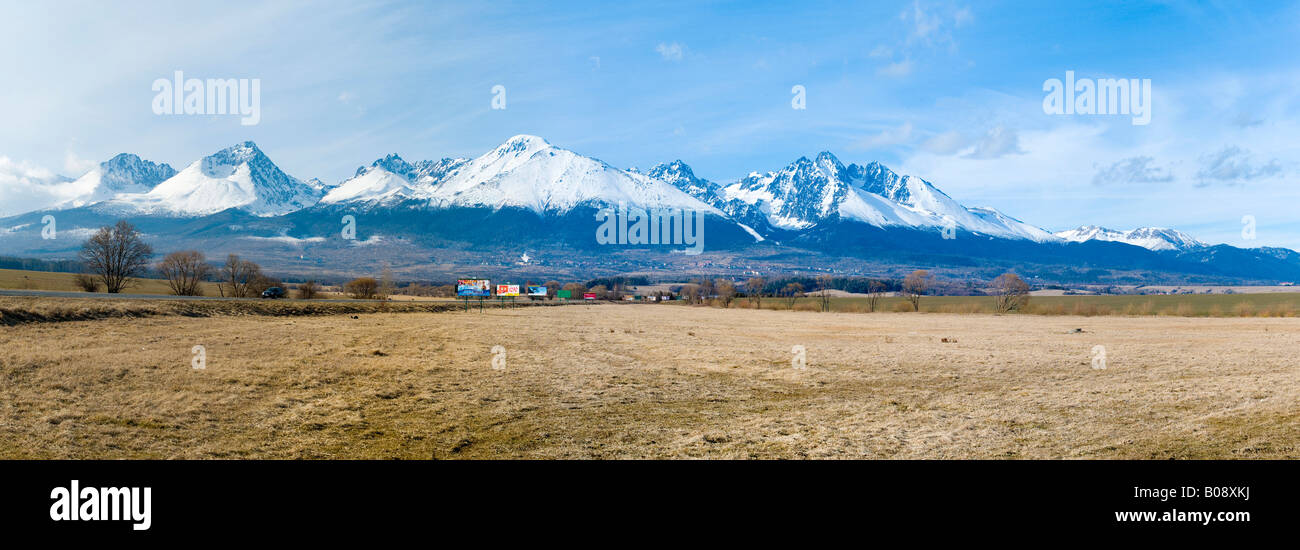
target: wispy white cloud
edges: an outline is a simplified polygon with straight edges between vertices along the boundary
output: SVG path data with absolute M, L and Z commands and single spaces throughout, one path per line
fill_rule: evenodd
M 1025 152 L 1020 147 L 1018 133 L 1013 129 L 998 126 L 991 129 L 981 138 L 975 141 L 973 150 L 965 155 L 967 158 L 978 159 L 991 159 L 1009 155 L 1023 154 Z
M 895 78 L 907 76 L 912 73 L 912 61 L 905 59 L 897 62 L 890 63 L 877 70 L 878 74 Z
M 907 143 L 911 139 L 913 132 L 913 126 L 910 122 L 906 122 L 895 128 L 886 128 L 877 134 L 866 137 L 853 143 L 849 146 L 849 150 L 862 151 L 867 151 Z
M 96 161 L 88 159 L 84 159 L 80 157 L 72 151 L 68 151 L 65 155 L 64 164 L 63 168 L 65 172 L 70 174 L 81 175 L 96 167 L 99 163 Z
M 47 207 L 71 197 L 72 192 L 66 184 L 70 179 L 27 161 L 15 161 L 6 156 L 0 156 L 0 199 L 0 216 L 12 215 Z
M 665 61 L 681 61 L 683 58 L 685 47 L 679 43 L 675 42 L 669 43 L 660 42 L 655 49 Z
M 920 148 L 923 151 L 940 155 L 951 155 L 956 154 L 965 149 L 971 144 L 972 140 L 960 131 L 955 130 L 951 130 L 932 136 L 921 143 Z
M 968 26 L 974 22 L 974 15 L 968 7 L 959 7 L 952 5 L 936 5 L 924 4 L 919 0 L 914 0 L 911 6 L 899 13 L 899 19 L 910 26 L 908 43 L 923 43 L 929 45 L 945 45 L 955 48 L 956 42 L 952 34 L 952 29 Z
M 1207 185 L 1216 183 L 1233 185 L 1278 175 L 1283 170 L 1276 158 L 1263 163 L 1256 162 L 1253 155 L 1248 151 L 1236 146 L 1227 146 L 1223 149 L 1201 157 L 1201 167 L 1196 176 L 1200 185 Z
M 1096 185 L 1126 185 L 1169 182 L 1173 180 L 1173 175 L 1167 167 L 1157 166 L 1152 156 L 1136 156 L 1123 159 L 1104 167 L 1100 167 L 1091 181 Z

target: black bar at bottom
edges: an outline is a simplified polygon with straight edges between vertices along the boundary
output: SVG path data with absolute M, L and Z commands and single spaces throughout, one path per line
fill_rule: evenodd
M 1295 462 L 1259 461 L 1165 461 L 651 462 L 480 462 L 96 461 L 0 461 L 8 486 L 0 503 L 0 523 L 7 533 L 35 532 L 49 536 L 88 536 L 121 540 L 187 541 L 202 532 L 204 541 L 237 540 L 263 533 L 298 539 L 328 538 L 337 534 L 429 535 L 431 529 L 462 529 L 470 522 L 508 522 L 509 530 L 542 529 L 550 539 L 594 526 L 620 525 L 632 529 L 722 528 L 723 517 L 742 518 L 766 529 L 788 522 L 813 522 L 821 530 L 870 528 L 874 533 L 954 534 L 952 529 L 975 528 L 966 534 L 975 541 L 996 530 L 1087 534 L 1252 535 L 1261 531 L 1292 532 L 1300 517 L 1295 499 L 1300 483 Z M 74 479 L 80 488 L 150 488 L 149 529 L 135 531 L 136 520 L 52 520 L 53 490 L 70 487 Z M 1154 517 L 1116 517 L 1131 512 L 1156 512 Z M 1204 524 L 1204 511 L 1215 516 Z

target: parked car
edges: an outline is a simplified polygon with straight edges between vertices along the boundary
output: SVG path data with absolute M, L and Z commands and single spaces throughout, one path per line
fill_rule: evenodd
M 268 299 L 280 299 L 286 297 L 286 293 L 284 289 L 280 287 L 270 287 L 261 293 L 261 298 Z

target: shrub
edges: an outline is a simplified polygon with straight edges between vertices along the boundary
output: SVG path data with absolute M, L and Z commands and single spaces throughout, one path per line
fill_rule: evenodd
M 368 300 L 375 299 L 378 295 L 380 283 L 375 279 L 371 277 L 361 277 L 347 283 L 344 287 L 344 291 L 354 299 L 364 299 Z
M 89 274 L 83 273 L 75 275 L 74 282 L 76 286 L 86 292 L 98 292 L 99 284 L 95 277 Z
M 297 286 L 297 298 L 307 300 L 313 299 L 318 296 L 320 289 L 319 285 L 314 280 L 309 280 Z

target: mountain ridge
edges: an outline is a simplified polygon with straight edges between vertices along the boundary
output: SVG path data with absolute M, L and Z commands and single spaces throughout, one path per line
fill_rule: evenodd
M 299 180 L 282 172 L 252 141 L 245 141 L 193 162 L 179 172 L 164 164 L 152 163 L 132 154 L 120 154 L 82 177 L 88 180 L 109 165 L 127 163 L 145 168 L 146 177 L 120 185 L 100 186 L 97 192 L 55 206 L 61 208 L 99 205 L 107 211 L 144 214 L 207 215 L 234 207 L 262 216 L 282 215 L 321 204 L 423 202 L 430 208 L 457 206 L 522 206 L 538 212 L 570 209 L 581 203 L 629 204 L 700 209 L 729 218 L 762 234 L 806 230 L 824 223 L 851 220 L 879 227 L 907 227 L 938 232 L 955 229 L 1004 238 L 1049 242 L 1058 240 L 1082 242 L 1082 228 L 1054 234 L 989 207 L 966 208 L 927 180 L 897 173 L 877 161 L 845 164 L 827 150 L 810 159 L 804 155 L 779 170 L 752 174 L 725 185 L 698 177 L 682 159 L 658 164 L 646 172 L 624 170 L 556 146 L 537 136 L 522 134 L 511 137 L 491 151 L 473 159 L 447 158 L 409 162 L 394 152 L 358 168 L 353 176 L 333 185 Z M 1108 231 L 1091 237 L 1142 246 L 1156 242 Z M 1177 231 L 1188 242 L 1201 243 Z
M 1211 246 L 1200 241 L 1183 232 L 1174 229 L 1155 227 L 1141 227 L 1128 231 L 1118 231 L 1095 225 L 1085 225 L 1074 229 L 1057 232 L 1056 236 L 1071 242 L 1083 242 L 1091 240 L 1119 242 L 1158 251 L 1184 251 Z
M 126 216 L 148 231 L 170 236 L 172 245 L 217 251 L 259 251 L 282 263 L 286 251 L 303 261 L 315 254 L 318 261 L 401 261 L 413 266 L 434 260 L 443 265 L 491 265 L 506 249 L 574 255 L 566 265 L 600 269 L 661 269 L 674 264 L 652 249 L 632 251 L 624 263 L 611 263 L 611 249 L 594 246 L 595 213 L 612 205 L 703 211 L 709 226 L 706 247 L 735 266 L 778 264 L 780 269 L 797 269 L 790 258 L 805 257 L 808 267 L 833 264 L 852 271 L 865 263 L 891 269 L 945 265 L 958 269 L 1019 269 L 1065 279 L 1127 277 L 1140 272 L 1182 274 L 1226 280 L 1300 280 L 1300 254 L 1286 249 L 1239 249 L 1225 245 L 1211 247 L 1175 230 L 1137 231 L 1129 242 L 1111 238 L 1111 229 L 1096 234 L 1054 234 L 990 207 L 966 207 L 923 178 L 899 174 L 878 162 L 845 164 L 829 152 L 799 158 L 778 170 L 755 172 L 725 185 L 700 177 L 681 159 L 658 164 L 646 171 L 624 170 L 554 145 L 537 136 L 518 135 L 478 157 L 409 161 L 393 152 L 358 167 L 352 176 L 334 184 L 295 178 L 283 172 L 250 140 L 202 158 L 145 191 L 135 180 L 110 199 L 81 206 L 31 212 L 0 220 L 0 252 L 68 256 L 76 243 L 39 241 L 41 213 L 59 211 L 59 229 L 78 235 Z M 357 240 L 339 239 L 339 219 L 354 216 L 359 227 Z M 1141 247 L 1144 238 L 1166 237 L 1189 247 Z M 154 177 L 171 167 L 150 163 Z M 149 162 L 133 155 L 120 163 Z M 696 260 L 686 265 L 712 265 L 713 260 Z

